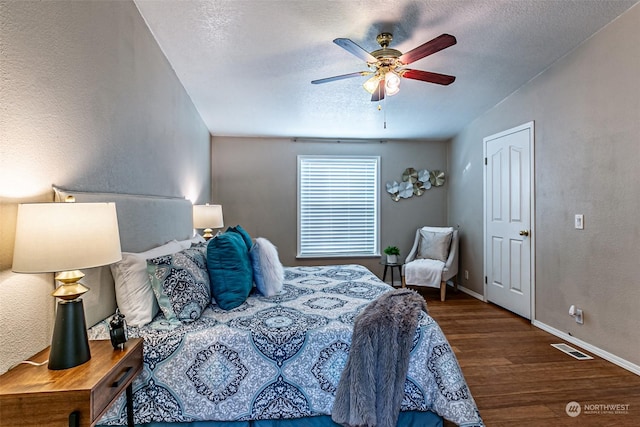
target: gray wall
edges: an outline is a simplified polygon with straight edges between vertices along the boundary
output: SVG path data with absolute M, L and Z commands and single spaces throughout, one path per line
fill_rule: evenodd
M 471 124 L 453 140 L 450 149 L 451 168 L 449 221 L 462 223 L 461 270 L 469 269 L 470 279 L 461 283 L 475 292 L 483 293 L 482 162 L 483 138 L 529 121 L 535 120 L 535 184 L 536 222 L 532 232 L 536 234 L 536 308 L 535 319 L 634 363 L 640 365 L 640 310 L 636 307 L 640 300 L 640 283 L 636 271 L 640 257 L 640 226 L 636 216 L 640 210 L 640 89 L 640 6 L 635 6 L 564 58 Z M 567 313 L 571 303 L 584 309 L 586 323 L 580 327 Z M 573 224 L 574 214 L 584 213 L 585 230 L 575 230 Z
M 407 255 L 412 245 L 415 231 L 421 225 L 446 225 L 446 220 L 448 184 L 427 190 L 424 195 L 394 202 L 386 191 L 385 183 L 392 180 L 401 181 L 402 172 L 408 167 L 433 170 L 437 169 L 446 171 L 447 160 L 446 156 L 447 144 L 441 141 L 429 142 L 346 143 L 294 142 L 288 139 L 264 139 L 214 136 L 212 148 L 213 202 L 222 204 L 225 226 L 241 224 L 254 237 L 264 237 L 270 240 L 278 247 L 280 258 L 284 265 L 305 265 L 357 263 L 365 265 L 377 274 L 382 274 L 382 266 L 378 264 L 380 258 L 366 259 L 357 258 L 296 260 L 297 238 L 297 155 L 371 155 L 380 156 L 380 249 L 390 245 L 399 246 L 402 258 Z
M 55 300 L 49 294 L 55 285 L 51 274 L 23 275 L 10 273 L 11 268 L 17 204 L 25 201 L 52 201 L 51 185 L 82 190 L 178 196 L 185 196 L 196 202 L 208 202 L 210 194 L 210 136 L 186 93 L 150 33 L 133 2 L 83 2 L 73 1 L 39 2 L 10 1 L 0 3 L 2 34 L 0 41 L 1 90 L 0 97 L 0 373 L 50 344 Z

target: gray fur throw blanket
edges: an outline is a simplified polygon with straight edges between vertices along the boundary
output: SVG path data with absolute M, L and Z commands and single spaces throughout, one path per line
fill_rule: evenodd
M 396 427 L 404 393 L 404 384 L 408 370 L 410 351 L 421 311 L 427 311 L 426 301 L 415 291 L 403 288 L 387 292 L 368 305 L 355 319 L 352 340 L 346 365 L 341 375 L 336 392 L 332 413 L 333 421 L 347 427 Z

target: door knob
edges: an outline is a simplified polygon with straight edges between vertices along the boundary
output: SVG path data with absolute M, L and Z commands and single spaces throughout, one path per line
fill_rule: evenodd
M 529 236 L 529 231 L 527 230 L 521 230 L 519 233 L 519 235 L 524 236 Z

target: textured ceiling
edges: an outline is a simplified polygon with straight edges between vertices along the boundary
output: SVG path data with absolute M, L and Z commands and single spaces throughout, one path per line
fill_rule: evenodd
M 217 135 L 393 139 L 439 139 L 453 136 L 474 119 L 534 77 L 634 4 L 636 0 L 426 0 L 419 1 L 323 0 L 290 1 L 268 0 L 162 0 L 134 0 L 137 6 L 212 134 Z M 411 68 L 455 75 L 458 79 L 448 87 L 406 79 L 402 80 L 400 93 L 381 102 L 381 111 L 361 86 L 366 76 L 317 85 L 309 84 L 313 80 L 367 69 L 364 62 L 331 42 L 336 37 L 348 37 L 368 51 L 377 50 L 376 35 L 384 31 L 394 33 L 392 47 L 405 52 L 443 33 L 453 34 L 458 40 L 456 45 L 411 64 Z

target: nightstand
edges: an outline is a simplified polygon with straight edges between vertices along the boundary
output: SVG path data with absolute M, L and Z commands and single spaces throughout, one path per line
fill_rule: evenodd
M 128 425 L 133 427 L 132 388 L 133 379 L 143 370 L 143 339 L 129 339 L 123 350 L 114 350 L 109 340 L 90 341 L 91 360 L 76 367 L 63 370 L 49 370 L 46 364 L 39 366 L 20 364 L 0 376 L 0 426 L 64 426 L 85 427 L 94 426 L 106 410 L 122 392 L 126 390 Z M 49 348 L 28 359 L 35 362 L 42 362 L 48 359 Z
M 402 274 L 401 271 L 403 263 L 389 263 L 385 260 L 383 260 L 379 262 L 379 263 L 384 266 L 384 269 L 382 281 L 384 282 L 386 281 L 386 277 L 387 271 L 390 266 L 391 270 L 391 285 L 394 286 L 394 273 L 393 269 L 396 268 L 398 269 L 398 273 L 401 278 Z

